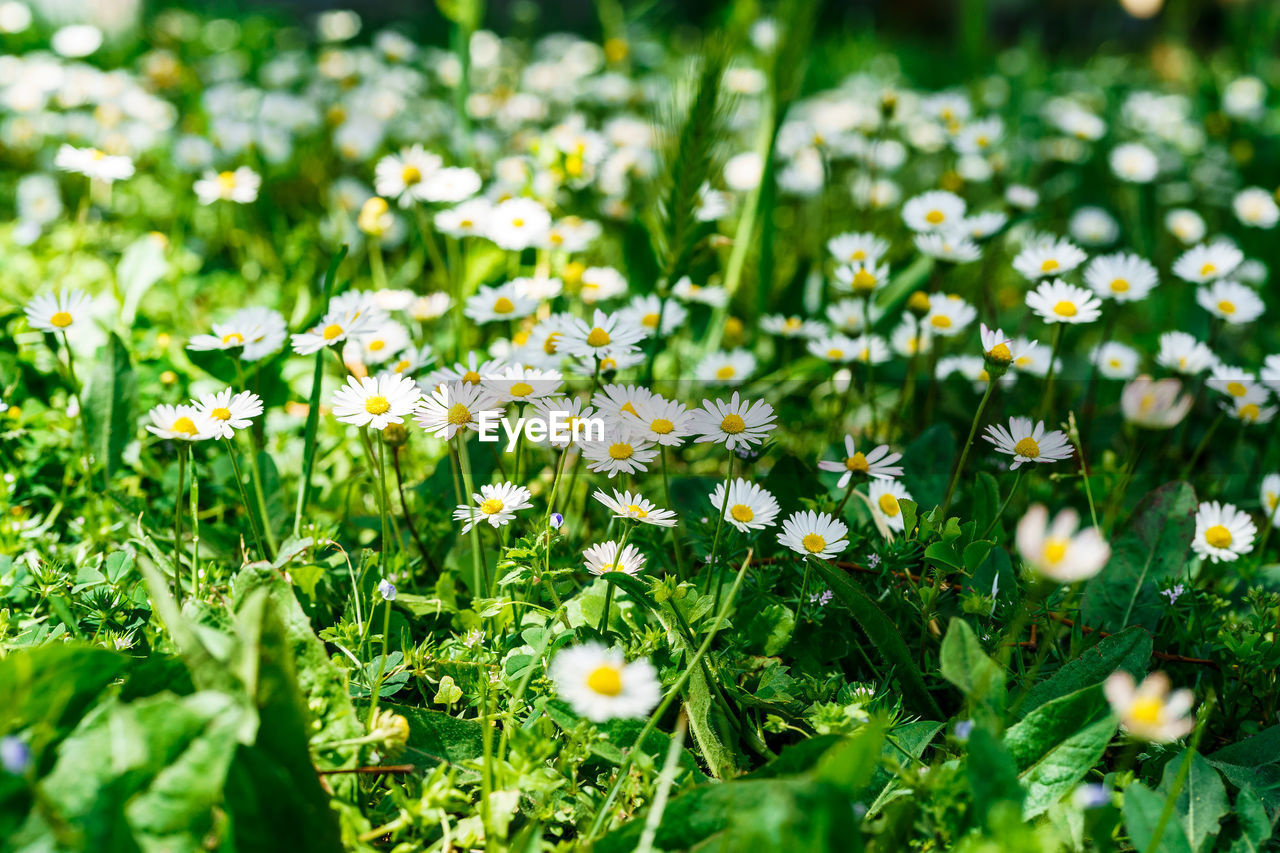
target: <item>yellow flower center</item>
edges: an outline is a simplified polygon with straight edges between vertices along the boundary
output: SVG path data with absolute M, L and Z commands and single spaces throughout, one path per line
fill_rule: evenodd
M 630 504 L 626 508 L 628 514 L 632 517 L 642 519 L 647 517 L 648 515 L 647 511 L 638 505 L 634 504 Z
M 244 339 L 241 334 L 233 332 L 223 336 L 222 339 L 222 343 L 232 345 L 241 345 L 244 343 Z
M 1245 385 L 1236 381 L 1234 381 L 1227 384 L 1226 389 L 1231 396 L 1240 397 L 1245 396 L 1247 392 Z
M 605 664 L 596 668 L 587 676 L 586 683 L 587 687 L 597 694 L 608 696 L 618 696 L 622 691 L 623 687 L 620 670 L 617 666 L 610 664 Z
M 931 318 L 930 323 L 937 328 L 950 328 L 953 324 L 951 319 L 949 316 L 942 314 L 938 314 Z
M 716 376 L 718 379 L 727 380 L 733 378 L 736 374 L 736 369 L 731 365 L 725 365 L 716 370 Z
M 1218 548 L 1227 548 L 1232 544 L 1233 538 L 1231 533 L 1224 525 L 1214 525 L 1205 531 L 1205 538 L 1207 543 L 1213 547 Z
M 230 191 L 234 189 L 236 185 L 236 180 L 235 173 L 230 171 L 223 171 L 218 176 L 218 181 L 220 186 L 223 191 Z
M 818 553 L 825 549 L 827 543 L 825 539 L 820 535 L 816 533 L 805 534 L 802 540 L 803 547 L 810 553 Z
M 408 359 L 399 360 L 394 367 L 394 372 L 398 373 L 402 373 L 411 367 L 411 363 Z
M 322 334 L 325 341 L 332 341 L 340 336 L 344 333 L 343 328 L 337 324 L 330 324 L 323 329 Z
M 934 209 L 925 214 L 924 219 L 929 223 L 935 225 L 941 224 L 945 219 L 945 214 L 939 210 Z
M 1065 556 L 1068 544 L 1068 540 L 1060 538 L 1051 538 L 1045 542 L 1043 553 L 1043 558 L 1047 563 L 1055 565 L 1061 561 Z
M 1146 697 L 1135 700 L 1129 709 L 1128 717 L 1131 721 L 1146 725 L 1155 725 L 1159 723 L 1164 707 L 1163 701 L 1157 697 Z
M 899 516 L 900 508 L 898 500 L 893 494 L 886 492 L 879 497 L 878 503 L 881 510 L 885 515 L 891 518 Z
M 749 506 L 742 504 L 734 504 L 729 511 L 732 518 L 741 523 L 748 523 L 754 519 L 754 512 Z
M 644 326 L 648 328 L 655 328 L 658 326 L 659 318 L 659 313 L 649 313 L 644 315 L 641 321 Z
M 525 397 L 534 391 L 532 385 L 526 382 L 518 382 L 511 386 L 510 391 L 511 396 L 516 397 Z
M 211 417 L 222 421 L 226 421 L 230 419 L 231 413 L 229 409 L 225 407 L 218 407 L 213 409 L 209 413 Z
M 611 340 L 609 333 L 600 327 L 594 327 L 588 335 L 586 341 L 589 346 L 596 348 L 607 346 Z
M 416 166 L 410 165 L 405 165 L 402 169 L 402 181 L 407 186 L 415 184 L 422 180 L 422 176 L 421 172 Z
M 783 327 L 789 331 L 795 331 L 800 329 L 802 325 L 802 321 L 797 317 L 789 317 L 784 320 Z
M 651 423 L 650 430 L 656 434 L 665 435 L 673 431 L 674 426 L 671 421 L 664 418 L 656 418 Z
M 376 352 L 380 351 L 386 347 L 386 342 L 382 340 L 374 340 L 368 344 L 368 349 L 372 352 Z
M 600 363 L 601 370 L 606 372 L 616 370 L 618 366 L 617 360 L 611 357 L 603 358 Z
M 1200 270 L 1200 276 L 1210 276 L 1216 272 L 1216 265 L 1208 261 L 1207 263 L 1203 264 Z
M 1061 300 L 1053 308 L 1054 313 L 1063 317 L 1072 317 L 1077 315 L 1078 311 L 1077 307 L 1073 302 L 1066 300 Z
M 390 405 L 386 398 L 380 395 L 374 395 L 367 398 L 364 405 L 367 412 L 373 415 L 380 415 L 385 413 L 390 409 Z
M 455 426 L 469 423 L 471 419 L 471 414 L 468 408 L 464 405 L 460 403 L 455 403 L 448 409 L 447 416 L 448 423 Z
M 630 458 L 633 454 L 634 450 L 630 444 L 621 442 L 611 444 L 608 451 L 611 458 L 617 460 L 624 460 Z
M 735 413 L 730 413 L 723 418 L 720 427 L 723 432 L 732 435 L 742 433 L 746 428 L 745 422 L 741 416 Z
M 1039 457 L 1040 453 L 1040 449 L 1036 441 L 1032 438 L 1028 436 L 1018 441 L 1015 445 L 1014 449 L 1016 454 L 1025 458 L 1034 459 Z
M 1051 272 L 1059 268 L 1059 263 L 1056 259 L 1050 258 L 1043 261 L 1041 265 L 1041 272 Z
M 524 227 L 525 223 L 524 218 L 516 218 L 512 219 L 510 224 L 514 227 L 519 228 Z
M 853 277 L 852 281 L 852 285 L 855 290 L 865 291 L 873 289 L 876 285 L 877 281 L 874 275 L 868 272 L 864 269 L 860 269 Z
M 1225 314 L 1234 314 L 1236 310 L 1234 303 L 1228 300 L 1220 300 L 1217 306 L 1220 311 Z
M 509 314 L 515 311 L 515 306 L 513 302 L 510 298 L 504 296 L 498 298 L 495 302 L 493 308 L 494 313 L 501 314 Z
M 869 465 L 863 452 L 856 452 L 851 456 L 845 459 L 845 464 L 846 470 L 851 472 L 863 474 L 869 472 Z
M 171 431 L 177 433 L 183 433 L 192 436 L 196 435 L 198 431 L 193 421 L 190 417 L 183 416 L 175 420 L 171 427 Z
M 478 372 L 468 370 L 462 377 L 462 381 L 472 385 L 480 384 L 481 380 L 481 376 Z
M 1241 407 L 1238 412 L 1238 415 L 1241 420 L 1252 422 L 1257 420 L 1261 413 L 1260 407 L 1252 402 Z
M 1109 285 L 1111 291 L 1115 293 L 1124 293 L 1129 291 L 1131 287 L 1130 283 L 1126 280 L 1122 278 L 1116 278 Z
M 553 355 L 557 352 L 558 344 L 557 343 L 561 333 L 557 332 L 551 332 L 544 341 L 543 350 L 548 355 Z
M 1006 343 L 999 343 L 990 349 L 987 354 L 992 360 L 1004 363 L 1010 363 L 1012 360 L 1012 353 Z
M 73 321 L 72 315 L 65 311 L 60 311 L 53 314 L 50 319 L 50 323 L 56 327 L 61 328 L 65 328 L 71 325 Z
M 631 401 L 627 401 L 620 406 L 620 411 L 629 413 L 634 416 L 639 416 Z
M 501 512 L 504 508 L 504 504 L 499 498 L 489 498 L 481 502 L 479 509 L 487 515 L 492 515 Z
M 856 262 L 866 260 L 867 255 L 864 249 L 857 249 L 850 254 L 850 260 Z
M 827 350 L 827 358 L 834 360 L 839 360 L 844 358 L 844 350 L 837 348 L 832 348 Z

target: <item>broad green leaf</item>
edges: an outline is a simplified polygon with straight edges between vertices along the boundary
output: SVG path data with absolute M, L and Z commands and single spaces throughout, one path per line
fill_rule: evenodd
M 1005 696 L 1005 671 L 986 654 L 970 626 L 962 618 L 953 618 L 941 645 L 940 660 L 941 674 L 975 704 L 985 705 L 997 711 L 1003 708 Z
M 1135 626 L 1115 635 L 1110 635 L 1065 664 L 1049 678 L 1033 686 L 1018 709 L 1020 716 L 1025 716 L 1044 703 L 1089 686 L 1101 683 L 1116 670 L 1124 670 L 1138 677 L 1145 674 L 1152 650 L 1152 636 L 1144 629 Z
M 1167 798 L 1162 794 L 1151 790 L 1141 783 L 1135 781 L 1125 788 L 1123 810 L 1125 825 L 1131 841 L 1137 853 L 1194 853 L 1181 824 L 1173 815 L 1166 821 L 1158 844 L 1152 844 L 1154 832 L 1167 803 Z
M 1239 836 L 1233 839 L 1229 849 L 1231 853 L 1259 853 L 1272 834 L 1271 820 L 1263 803 L 1251 790 L 1246 788 L 1241 790 L 1235 799 L 1234 810 L 1240 830 Z
M 458 718 L 441 711 L 404 705 L 382 702 L 379 707 L 401 715 L 408 721 L 410 731 L 405 757 L 416 763 L 425 760 L 434 763 L 446 763 L 457 767 L 482 756 L 482 726 L 475 720 Z
M 1024 803 L 1024 816 L 1030 818 L 1040 814 L 1075 789 L 1101 758 L 1116 731 L 1116 721 L 1107 715 L 1084 727 L 1047 753 L 1020 775 L 1028 794 Z
M 118 335 L 113 334 L 91 369 L 82 412 L 95 459 L 102 468 L 106 482 L 120 468 L 124 449 L 127 443 L 134 438 L 134 409 L 136 401 L 137 384 L 127 348 Z
M 1066 695 L 1043 704 L 1027 715 L 1024 719 L 1007 729 L 1003 741 L 1021 771 L 1026 770 L 1042 759 L 1069 737 L 1095 721 L 1109 716 L 1109 708 L 1100 686 L 1094 685 Z
M 1194 850 L 1203 850 L 1210 846 L 1220 829 L 1220 820 L 1230 812 L 1226 790 L 1218 774 L 1203 756 L 1193 753 L 1191 760 L 1191 766 L 1175 805 L 1175 816 L 1182 824 L 1187 838 Z M 1166 797 L 1171 796 L 1179 769 L 1189 753 L 1184 751 L 1165 765 L 1158 791 Z
M 1082 605 L 1084 623 L 1097 629 L 1117 632 L 1132 625 L 1141 625 L 1152 631 L 1168 604 L 1159 595 L 1160 582 L 1180 576 L 1191 554 L 1189 549 L 1195 528 L 1196 495 L 1191 485 L 1181 482 L 1170 482 L 1156 489 L 1144 497 L 1135 509 L 1126 527 L 1113 541 L 1111 558 L 1104 570 L 1086 584 Z
M 912 712 L 928 718 L 939 718 L 944 716 L 929 691 L 910 650 L 893 624 L 866 593 L 844 573 L 825 561 L 815 559 L 815 565 L 832 591 L 851 612 L 859 626 L 866 634 L 882 658 L 890 665 L 901 686 L 906 707 Z
M 1251 791 L 1256 794 L 1269 812 L 1280 807 L 1280 724 L 1266 729 L 1254 736 L 1223 748 L 1206 756 L 1206 760 L 1234 785 Z

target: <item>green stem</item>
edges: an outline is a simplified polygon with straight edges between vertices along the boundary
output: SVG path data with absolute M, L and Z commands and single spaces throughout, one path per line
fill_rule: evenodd
M 988 379 L 987 387 L 975 412 L 967 438 L 963 447 L 955 470 L 948 486 L 942 506 L 942 515 L 944 520 L 954 494 L 956 486 L 962 473 L 984 411 L 998 381 L 996 377 L 992 376 Z
M 466 441 L 466 429 L 461 429 L 456 434 L 459 457 L 459 465 L 464 482 L 465 501 L 470 513 L 469 520 L 471 525 L 469 533 L 473 552 L 473 596 L 488 595 L 488 587 L 487 566 L 482 568 L 482 553 L 479 532 L 476 526 L 474 490 L 471 466 Z
M 387 661 L 389 644 L 389 631 L 391 611 L 391 601 L 387 599 L 384 603 L 384 615 L 382 637 L 382 652 L 377 673 L 371 688 L 371 703 L 367 726 L 372 731 L 377 713 L 380 691 Z
M 1054 331 L 1054 335 L 1049 364 L 1045 384 L 1045 388 L 1041 404 L 1040 418 L 1048 418 L 1053 400 L 1053 394 L 1057 360 L 1064 333 L 1064 324 L 1056 323 Z
M 1014 482 L 1004 500 L 1001 504 L 997 513 L 979 538 L 984 540 L 999 522 L 1022 480 L 1023 475 L 1026 469 L 1025 465 L 1018 469 Z
M 231 462 L 233 473 L 240 496 L 248 518 L 260 559 L 266 559 L 266 553 L 259 524 L 259 520 L 256 512 L 251 505 L 248 494 L 243 483 L 243 476 L 240 469 L 234 446 L 229 438 L 224 438 L 224 444 Z
M 255 451 L 250 453 L 250 461 L 251 477 L 260 516 L 259 521 L 260 526 L 263 531 L 269 557 L 276 553 L 277 545 L 268 513 L 260 466 L 258 458 L 258 453 Z
M 189 459 L 190 475 L 190 510 L 192 518 L 192 596 L 198 598 L 199 590 L 199 571 L 198 567 L 199 551 L 198 485 L 197 472 L 194 460 L 194 448 L 191 442 L 187 442 L 187 450 Z
M 180 447 L 178 453 L 178 480 L 176 490 L 174 514 L 174 578 L 175 600 L 181 602 L 181 585 L 180 581 L 181 569 L 182 506 L 183 484 L 185 479 L 186 457 L 186 450 Z

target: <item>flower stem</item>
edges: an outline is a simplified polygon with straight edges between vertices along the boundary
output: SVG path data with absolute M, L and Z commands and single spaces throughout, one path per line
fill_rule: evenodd
M 996 377 L 989 377 L 987 387 L 975 412 L 967 438 L 961 452 L 958 462 L 947 489 L 942 507 L 942 514 L 944 520 L 954 494 L 955 488 L 962 473 L 978 427 L 986 407 L 996 385 Z
M 229 438 L 224 438 L 224 443 L 231 462 L 234 477 L 246 512 L 259 554 L 260 559 L 266 559 L 266 553 L 259 524 L 259 519 L 257 513 L 251 505 L 247 491 L 246 491 L 234 446 Z
M 997 513 L 990 522 L 979 538 L 984 540 L 999 522 L 1022 480 L 1023 474 L 1026 469 L 1023 467 L 1018 469 L 1014 482 L 1004 500 L 1001 504 Z
M 197 471 L 194 460 L 194 447 L 188 441 L 187 449 L 190 471 L 190 510 L 192 518 L 192 597 L 198 597 L 199 591 L 199 571 L 198 567 L 199 549 L 198 487 Z
M 1052 407 L 1056 364 L 1064 333 L 1064 324 L 1058 322 L 1055 327 L 1050 359 L 1045 382 L 1045 388 L 1040 409 L 1040 418 L 1047 418 Z
M 178 455 L 178 478 L 175 496 L 174 521 L 174 578 L 175 600 L 181 602 L 181 585 L 180 580 L 182 564 L 181 556 L 183 485 L 185 479 L 186 453 L 183 448 L 179 448 Z
M 482 553 L 479 532 L 476 527 L 474 487 L 472 480 L 472 471 L 466 443 L 466 430 L 459 430 L 456 435 L 459 455 L 459 465 L 464 482 L 465 500 L 470 512 L 470 536 L 473 553 L 473 596 L 488 595 L 488 587 L 487 566 L 482 567 Z

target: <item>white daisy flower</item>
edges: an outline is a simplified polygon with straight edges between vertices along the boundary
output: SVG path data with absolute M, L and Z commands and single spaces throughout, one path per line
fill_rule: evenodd
M 1159 169 L 1159 162 L 1154 152 L 1148 147 L 1140 143 L 1127 143 L 1114 148 L 1109 154 L 1109 164 L 1112 171 L 1120 180 L 1131 183 L 1150 183 L 1156 176 Z
M 358 339 L 347 341 L 343 351 L 343 360 L 348 363 L 359 362 L 368 365 L 378 365 L 387 362 L 397 353 L 409 346 L 411 341 L 408 330 L 400 323 L 388 319 L 370 328 L 361 334 Z
M 589 323 L 577 318 L 570 318 L 558 343 L 558 349 L 576 357 L 594 360 L 628 355 L 635 351 L 639 342 L 646 336 L 643 327 L 629 322 L 619 314 L 608 314 L 596 308 Z
M 922 322 L 929 330 L 931 334 L 943 337 L 950 337 L 960 334 L 977 316 L 976 309 L 959 296 L 952 294 L 935 294 L 930 298 L 929 309 Z
M 654 395 L 648 399 L 640 402 L 634 406 L 635 414 L 619 411 L 619 420 L 634 436 L 664 446 L 680 446 L 690 433 L 690 426 L 693 416 L 684 404 Z
M 261 176 L 248 166 L 241 166 L 233 171 L 206 171 L 202 178 L 195 182 L 193 188 L 200 204 L 209 205 L 217 201 L 228 201 L 241 204 L 251 203 L 257 200 L 262 181 Z
M 1169 678 L 1162 672 L 1150 673 L 1138 686 L 1128 672 L 1122 670 L 1114 673 L 1104 682 L 1104 692 L 1113 711 L 1120 718 L 1122 729 L 1140 739 L 1161 743 L 1168 743 L 1184 737 L 1194 729 L 1195 719 L 1190 713 L 1194 703 L 1194 694 L 1186 689 L 1171 691 Z
M 1013 261 L 1013 268 L 1026 278 L 1032 281 L 1051 276 L 1061 275 L 1079 266 L 1087 257 L 1085 252 L 1067 240 L 1047 238 L 1033 241 L 1022 249 Z
M 587 267 L 580 276 L 580 297 L 585 304 L 591 305 L 597 302 L 614 298 L 625 294 L 628 286 L 625 277 L 617 270 L 611 267 Z
M 621 651 L 608 649 L 599 643 L 587 643 L 582 645 L 565 649 L 557 653 L 548 670 L 559 696 L 569 703 L 574 712 L 594 722 L 605 722 L 612 719 L 644 719 L 663 697 L 655 668 L 644 657 L 628 664 Z
M 827 362 L 838 364 L 848 363 L 854 359 L 857 346 L 855 340 L 843 334 L 836 334 L 826 335 L 809 340 L 806 345 L 807 352 Z
M 1014 457 L 1009 470 L 1015 470 L 1026 462 L 1051 463 L 1072 457 L 1073 451 L 1065 434 L 1058 430 L 1046 431 L 1043 420 L 1034 422 L 1028 417 L 1010 417 L 1008 429 L 998 424 L 987 425 L 983 438 L 994 445 L 997 451 Z
M 440 232 L 455 238 L 459 238 L 484 235 L 487 231 L 489 220 L 492 213 L 493 205 L 488 199 L 476 198 L 461 203 L 451 208 L 439 211 L 434 216 L 433 223 Z
M 480 362 L 476 352 L 468 352 L 467 362 L 458 362 L 450 366 L 443 366 L 430 373 L 422 382 L 423 390 L 433 390 L 442 385 L 458 382 L 463 382 L 478 387 L 486 376 L 499 375 L 508 365 L 501 359 L 491 359 Z
M 869 306 L 861 299 L 843 299 L 829 305 L 826 310 L 827 320 L 840 332 L 847 335 L 853 335 L 861 333 L 864 329 L 869 308 L 869 319 L 872 325 L 876 324 L 883 315 L 883 309 L 873 304 Z
M 744 349 L 710 353 L 694 367 L 695 378 L 706 383 L 731 386 L 740 384 L 752 375 L 756 367 L 756 359 L 750 352 Z
M 640 385 L 605 384 L 593 394 L 591 402 L 594 407 L 607 417 L 617 421 L 621 420 L 622 412 L 636 417 L 642 404 L 654 398 L 654 393 Z
M 1251 551 L 1256 533 L 1256 527 L 1249 515 L 1231 504 L 1212 501 L 1199 504 L 1195 518 L 1195 533 L 1191 546 L 1193 551 L 1202 558 L 1217 562 L 1232 562 Z
M 1218 359 L 1207 345 L 1199 341 L 1189 333 L 1178 331 L 1161 333 L 1156 361 L 1159 365 L 1184 375 L 1195 376 L 1218 364 Z
M 472 495 L 473 503 L 458 505 L 453 514 L 454 520 L 464 522 L 462 529 L 463 534 L 469 532 L 474 524 L 486 522 L 496 529 L 507 524 L 515 517 L 515 513 L 531 507 L 531 494 L 527 488 L 507 482 L 502 484 L 480 486 L 480 492 Z
M 586 251 L 590 246 L 603 232 L 602 226 L 598 222 L 582 219 L 576 216 L 569 216 L 553 223 L 547 233 L 541 248 L 567 253 L 577 253 Z
M 314 328 L 306 332 L 292 334 L 291 339 L 293 351 L 300 355 L 311 355 L 327 347 L 341 343 L 353 338 L 357 339 L 375 328 L 383 321 L 384 317 L 380 312 L 370 311 L 363 307 L 334 307 L 335 299 L 331 304 L 329 310 Z
M 982 254 L 982 248 L 965 234 L 954 230 L 918 233 L 914 240 L 916 248 L 923 254 L 936 259 L 956 264 L 970 263 L 979 259 Z
M 1235 281 L 1223 279 L 1198 288 L 1196 294 L 1196 302 L 1208 312 L 1233 325 L 1239 325 L 1253 322 L 1265 312 L 1265 305 L 1259 296 L 1249 287 Z
M 425 344 L 420 347 L 409 346 L 397 353 L 389 362 L 389 369 L 391 373 L 409 375 L 432 363 L 435 359 L 435 355 L 430 344 Z
M 1221 408 L 1231 417 L 1246 424 L 1266 424 L 1273 420 L 1278 412 L 1277 407 L 1264 405 L 1269 401 L 1269 395 L 1264 388 L 1255 386 L 1242 396 L 1232 397 L 1229 401 L 1221 403 Z
M 539 301 L 548 301 L 553 299 L 563 291 L 563 283 L 561 279 L 543 276 L 535 277 L 519 277 L 512 279 L 510 283 L 522 297 Z
M 1260 485 L 1260 502 L 1265 516 L 1269 517 L 1272 524 L 1280 524 L 1280 473 L 1270 473 L 1263 478 Z
M 430 174 L 416 186 L 414 195 L 429 203 L 440 203 L 455 204 L 470 198 L 480 191 L 482 184 L 480 176 L 473 169 L 466 167 L 443 167 Z
M 1207 231 L 1207 226 L 1202 216 L 1193 210 L 1185 208 L 1176 208 L 1171 210 L 1166 214 L 1164 222 L 1166 229 L 1184 245 L 1193 245 L 1200 242 L 1204 237 Z
M 894 353 L 906 358 L 923 354 L 929 352 L 932 346 L 932 336 L 928 329 L 924 327 L 913 317 L 905 315 L 903 319 L 890 335 L 890 346 Z
M 672 335 L 684 325 L 689 312 L 676 301 L 669 299 L 664 301 L 654 294 L 635 296 L 617 315 L 630 325 L 640 326 L 649 337 L 657 332 L 660 317 L 662 326 L 661 335 L 666 336 Z
M 108 183 L 132 177 L 135 170 L 131 157 L 120 155 L 109 155 L 96 148 L 77 148 L 63 143 L 56 154 L 54 164 L 58 169 L 83 175 L 91 179 Z
M 620 371 L 624 371 L 637 366 L 644 362 L 645 358 L 643 351 L 638 349 L 628 352 L 617 351 L 599 359 L 599 367 L 601 374 L 606 376 Z M 594 358 L 578 357 L 579 369 L 586 373 L 593 371 L 596 363 Z
M 902 483 L 896 480 L 873 480 L 868 486 L 868 498 L 872 511 L 883 525 L 891 530 L 901 532 L 906 528 L 899 502 L 903 500 L 913 500 L 912 496 Z
M 1016 209 L 1026 211 L 1033 209 L 1039 202 L 1040 197 L 1038 191 L 1029 186 L 1018 184 L 1012 184 L 1005 190 L 1004 197 L 1007 204 Z
M 1181 393 L 1183 385 L 1176 379 L 1153 380 L 1149 377 L 1143 376 L 1136 379 L 1126 385 L 1121 396 L 1121 409 L 1126 420 L 1142 428 L 1156 430 L 1170 429 L 1182 421 L 1192 406 L 1192 396 Z
M 388 155 L 379 160 L 375 168 L 375 191 L 378 196 L 396 199 L 402 208 L 408 207 L 416 201 L 425 201 L 426 180 L 440 169 L 443 162 L 440 156 L 426 151 L 422 145 L 415 145 L 400 151 L 398 155 Z
M 1241 223 L 1247 226 L 1270 230 L 1280 219 L 1280 209 L 1272 193 L 1259 187 L 1249 187 L 1238 192 L 1234 197 L 1232 203 L 1233 210 Z
M 261 398 L 255 393 L 248 391 L 235 392 L 229 388 L 216 393 L 205 395 L 197 401 L 193 399 L 192 404 L 204 419 L 213 436 L 217 438 L 230 439 L 234 437 L 236 430 L 251 427 L 252 419 L 262 414 L 264 410 Z
M 835 272 L 835 290 L 843 292 L 852 292 L 864 298 L 888 282 L 890 270 L 887 264 L 878 265 L 870 262 L 864 262 L 836 267 Z
M 544 397 L 532 401 L 530 409 L 533 415 L 541 419 L 550 426 L 545 438 L 538 436 L 535 443 L 546 444 L 561 449 L 566 448 L 572 444 L 603 440 L 605 429 L 605 418 L 592 407 L 575 397 Z
M 66 333 L 77 324 L 88 321 L 89 296 L 80 290 L 65 290 L 57 294 L 45 293 L 33 297 L 24 308 L 28 324 L 34 329 L 48 333 Z
M 1110 548 L 1098 528 L 1092 527 L 1078 532 L 1079 518 L 1076 512 L 1066 508 L 1050 521 L 1047 507 L 1037 504 L 1030 507 L 1017 525 L 1016 543 L 1026 565 L 1036 573 L 1059 583 L 1068 584 L 1087 579 L 1099 573 L 1109 560 Z
M 467 300 L 464 312 L 467 317 L 480 324 L 484 324 L 497 321 L 508 321 L 523 318 L 533 313 L 538 308 L 538 300 L 522 294 L 511 282 L 495 286 L 482 286 Z
M 1196 245 L 1181 254 L 1175 262 L 1172 269 L 1176 276 L 1191 283 L 1202 284 L 1229 276 L 1240 264 L 1244 259 L 1243 253 L 1235 246 L 1228 242 L 1219 240 L 1212 243 Z
M 412 378 L 390 374 L 377 377 L 360 377 L 348 376 L 346 385 L 335 392 L 332 401 L 332 412 L 338 421 L 382 431 L 389 424 L 402 424 L 405 417 L 415 412 L 422 394 Z
M 956 228 L 957 232 L 965 235 L 974 240 L 982 240 L 994 235 L 1004 228 L 1008 220 L 1008 215 L 1002 211 L 987 211 L 966 216 Z
M 1135 302 L 1144 299 L 1158 283 L 1158 275 L 1155 267 L 1147 260 L 1135 254 L 1123 252 L 1095 257 L 1084 271 L 1085 284 L 1103 299 L 1113 299 L 1117 302 Z
M 725 483 L 718 483 L 709 497 L 712 506 L 717 512 L 724 511 L 724 520 L 740 531 L 759 530 L 772 526 L 779 511 L 779 506 L 773 495 L 766 490 L 744 479 L 736 478 L 729 483 L 727 499 L 725 493 Z
M 650 442 L 634 438 L 616 426 L 606 431 L 603 441 L 583 442 L 582 453 L 588 464 L 588 469 L 597 473 L 605 473 L 611 479 L 620 473 L 637 474 L 647 470 L 647 465 L 657 457 L 658 452 Z
M 693 284 L 688 276 L 683 276 L 672 288 L 672 295 L 685 302 L 695 302 L 714 308 L 722 307 L 728 303 L 728 295 L 723 287 Z
M 872 233 L 845 233 L 830 238 L 826 245 L 837 264 L 860 264 L 864 263 L 875 264 L 888 252 L 890 245 L 888 241 Z
M 1139 353 L 1131 347 L 1118 342 L 1111 341 L 1100 343 L 1092 352 L 1090 358 L 1097 367 L 1100 375 L 1109 379 L 1130 379 L 1137 375 L 1140 361 Z
M 1075 240 L 1087 246 L 1096 247 L 1108 246 L 1116 242 L 1120 235 L 1120 226 L 1114 217 L 1101 207 L 1085 206 L 1073 211 L 1068 223 L 1068 231 Z
M 409 316 L 416 321 L 425 322 L 437 319 L 442 316 L 452 307 L 453 300 L 447 293 L 438 292 L 416 298 L 407 309 Z
M 852 341 L 853 355 L 853 360 L 860 363 L 880 364 L 888 361 L 891 356 L 891 352 L 888 345 L 882 337 L 877 335 L 861 335 Z
M 784 520 L 782 529 L 777 538 L 779 544 L 790 549 L 799 554 L 826 560 L 835 557 L 848 546 L 847 536 L 848 528 L 843 522 L 837 520 L 827 513 L 819 513 L 812 511 L 800 511 L 793 514 Z
M 854 475 L 887 480 L 902 476 L 903 468 L 894 464 L 902 458 L 902 454 L 891 452 L 888 445 L 879 445 L 866 454 L 857 450 L 853 436 L 846 434 L 844 439 L 845 459 L 837 461 L 821 460 L 817 464 L 820 470 L 842 473 L 836 487 L 844 489 Z
M 689 428 L 696 436 L 696 443 L 709 442 L 723 443 L 730 452 L 739 447 L 762 443 L 776 426 L 774 410 L 770 404 L 762 400 L 749 403 L 740 399 L 739 394 L 735 391 L 728 402 L 720 399 L 713 401 L 704 399 L 701 408 L 693 411 Z
M 497 403 L 526 402 L 558 394 L 563 384 L 563 376 L 557 371 L 523 367 L 512 365 L 504 368 L 500 374 L 486 376 L 482 381 L 482 386 L 494 399 Z
M 602 490 L 596 490 L 591 496 L 609 509 L 615 518 L 626 518 L 633 519 L 645 524 L 666 527 L 674 527 L 677 521 L 676 513 L 670 510 L 660 508 L 637 493 L 614 491 L 612 498 Z
M 195 406 L 159 404 L 149 411 L 150 424 L 146 425 L 147 430 L 161 438 L 173 440 L 188 441 L 204 440 L 214 437 L 216 429 Z
M 1050 346 L 1025 338 L 1015 338 L 1009 346 L 1014 355 L 1011 364 L 1016 371 L 1038 377 L 1045 377 L 1050 367 L 1052 356 L 1052 350 Z M 1055 372 L 1061 365 L 1061 358 L 1054 365 Z
M 1069 284 L 1059 279 L 1041 282 L 1035 290 L 1027 294 L 1026 303 L 1045 323 L 1083 324 L 1095 321 L 1101 314 L 1101 300 L 1089 290 Z
M 619 552 L 619 543 L 614 540 L 587 547 L 583 552 L 584 565 L 588 572 L 597 576 L 609 573 L 618 572 L 633 576 L 639 574 L 645 567 L 646 559 L 642 553 L 632 545 L 625 545 Z
M 816 321 L 806 319 L 796 315 L 787 315 L 775 314 L 762 317 L 760 321 L 760 327 L 762 331 L 775 336 L 794 339 L 799 338 L 815 338 L 825 333 L 824 325 Z
M 1263 367 L 1260 373 L 1261 381 L 1269 387 L 1276 393 L 1280 393 L 1280 354 L 1267 355 L 1264 360 Z
M 278 351 L 287 337 L 287 326 L 283 317 L 278 311 L 260 307 L 249 307 L 237 311 L 225 322 L 212 324 L 212 334 L 195 335 L 189 340 L 187 348 L 195 351 L 216 350 L 228 350 L 242 346 L 241 359 L 250 362 L 259 360 Z
M 545 207 L 537 201 L 527 198 L 513 198 L 499 203 L 491 210 L 486 222 L 486 236 L 501 248 L 510 251 L 520 251 L 543 242 L 551 226 L 551 218 Z
M 1231 397 L 1244 397 L 1252 393 L 1266 393 L 1258 383 L 1256 376 L 1250 371 L 1240 367 L 1219 363 L 1212 367 L 1206 384 L 1210 389 Z
M 963 199 L 950 192 L 936 190 L 926 192 L 910 199 L 904 204 L 902 213 L 904 221 L 912 231 L 934 231 L 950 227 L 962 220 L 967 207 Z
M 480 418 L 495 419 L 501 416 L 502 412 L 494 398 L 478 384 L 473 384 L 464 380 L 441 383 L 427 397 L 423 398 L 415 415 L 415 420 L 421 427 L 440 439 L 451 440 L 459 430 L 477 430 Z

